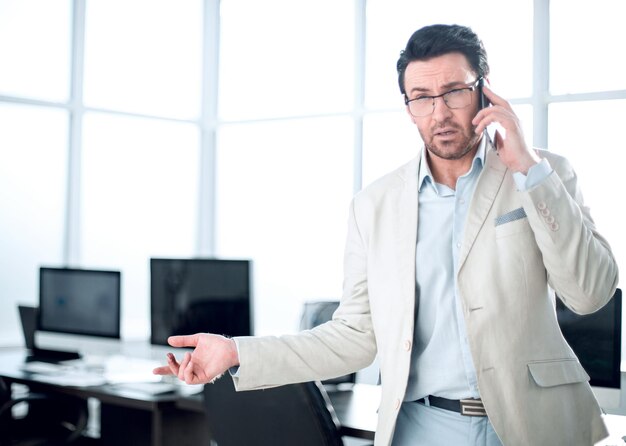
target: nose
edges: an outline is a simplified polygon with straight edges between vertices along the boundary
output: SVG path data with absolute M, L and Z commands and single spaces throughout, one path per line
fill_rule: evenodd
M 452 115 L 451 109 L 450 109 L 445 102 L 443 97 L 434 98 L 434 107 L 432 117 L 435 121 L 439 122 L 443 122 Z

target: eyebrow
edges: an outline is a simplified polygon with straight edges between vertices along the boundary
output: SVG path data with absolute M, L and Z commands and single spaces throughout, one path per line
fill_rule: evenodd
M 455 82 L 450 82 L 442 86 L 443 89 L 446 90 L 457 88 L 460 86 L 466 87 L 467 85 L 466 83 L 459 81 L 453 81 Z M 411 93 L 416 92 L 427 93 L 431 91 L 427 88 L 419 87 L 414 87 L 408 92 Z

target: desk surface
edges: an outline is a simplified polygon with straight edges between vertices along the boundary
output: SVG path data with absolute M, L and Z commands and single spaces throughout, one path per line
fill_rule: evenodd
M 4 351 L 0 350 L 0 377 L 41 390 L 47 390 L 87 398 L 93 397 L 105 403 L 112 403 L 131 408 L 151 410 L 161 404 L 174 404 L 181 395 L 174 393 L 156 395 L 134 392 L 126 388 L 119 388 L 113 384 L 108 384 L 92 386 L 64 386 L 39 379 L 36 373 L 21 370 L 28 355 L 23 349 L 13 349 Z
M 121 387 L 114 384 L 107 384 L 91 386 L 64 386 L 39 380 L 36 374 L 22 370 L 28 354 L 22 349 L 0 350 L 0 377 L 43 391 L 52 391 L 85 398 L 95 398 L 103 403 L 133 409 L 156 411 L 168 408 L 175 408 L 196 412 L 203 412 L 202 392 L 192 395 L 184 391 L 184 386 L 174 392 L 155 395 L 134 391 L 127 386 Z M 364 384 L 355 384 L 351 390 L 341 390 L 329 392 L 329 396 L 341 425 L 344 435 L 368 439 L 373 439 L 377 421 L 377 410 L 380 398 L 380 390 L 379 386 Z

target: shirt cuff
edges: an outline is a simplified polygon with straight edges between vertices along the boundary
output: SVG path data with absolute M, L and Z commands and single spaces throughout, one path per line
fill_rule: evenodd
M 228 369 L 229 372 L 232 377 L 239 377 L 239 372 L 240 366 L 234 366 Z M 236 338 L 232 338 L 235 344 L 237 352 L 237 356 L 239 357 L 239 347 L 238 342 Z
M 536 186 L 546 179 L 552 172 L 551 165 L 547 159 L 543 158 L 540 162 L 531 167 L 526 175 L 520 172 L 514 172 L 513 177 L 518 191 L 526 191 Z

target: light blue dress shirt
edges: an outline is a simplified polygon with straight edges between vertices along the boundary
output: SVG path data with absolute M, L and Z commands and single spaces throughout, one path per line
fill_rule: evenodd
M 466 327 L 456 281 L 456 269 L 469 205 L 484 165 L 487 137 L 482 139 L 469 171 L 458 179 L 455 190 L 434 181 L 428 164 L 425 149 L 421 159 L 418 182 L 419 193 L 417 245 L 416 250 L 416 307 L 414 337 L 410 372 L 405 401 L 413 401 L 429 395 L 434 395 L 450 399 L 479 398 L 477 376 L 468 343 Z M 520 173 L 513 173 L 518 190 L 530 189 L 547 177 L 552 170 L 546 159 L 529 169 L 528 176 Z

